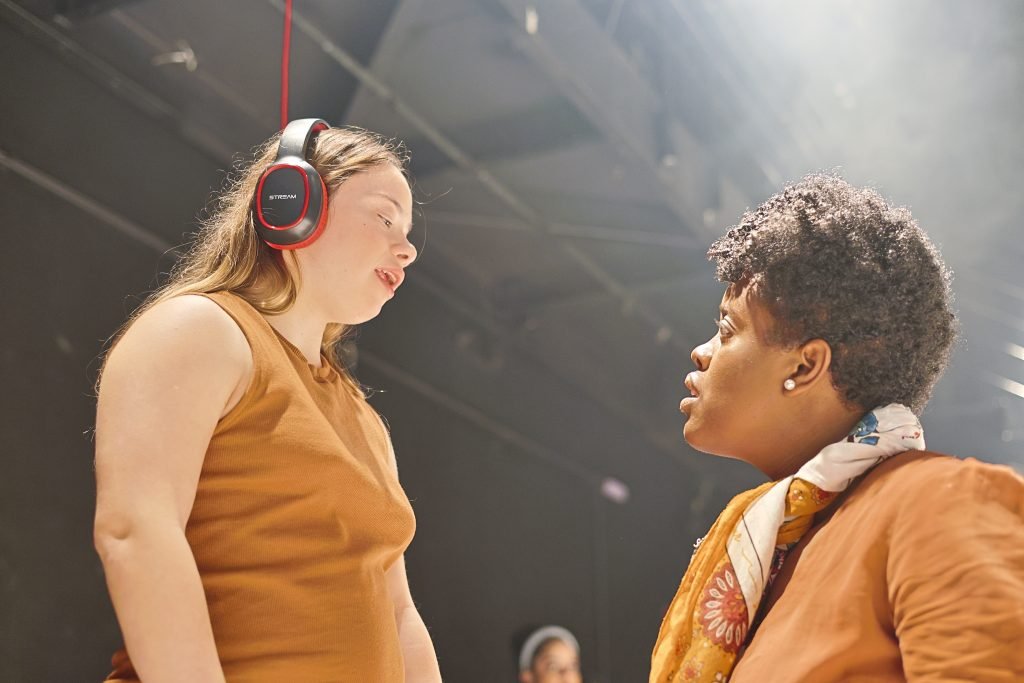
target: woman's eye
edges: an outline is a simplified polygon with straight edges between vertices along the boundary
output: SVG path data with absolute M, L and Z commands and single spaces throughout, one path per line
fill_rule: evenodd
M 388 219 L 385 217 L 381 216 L 381 218 L 387 228 L 391 228 L 392 226 L 392 222 Z
M 714 319 L 714 323 L 717 328 L 719 333 L 723 336 L 727 336 L 730 334 L 730 330 L 726 324 L 724 319 Z

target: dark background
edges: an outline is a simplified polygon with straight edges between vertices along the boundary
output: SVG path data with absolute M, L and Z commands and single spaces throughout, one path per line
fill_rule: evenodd
M 1024 5 L 1013 0 L 979 2 L 586 0 L 296 0 L 292 50 L 291 114 L 359 125 L 404 139 L 412 151 L 422 256 L 398 298 L 358 336 L 358 375 L 392 426 L 402 477 L 418 516 L 419 532 L 407 556 L 411 585 L 450 682 L 514 680 L 513 634 L 540 623 L 562 623 L 579 635 L 588 681 L 646 681 L 650 647 L 692 547 L 729 496 L 761 480 L 748 466 L 695 453 L 682 442 L 677 407 L 691 347 L 710 336 L 721 289 L 703 255 L 709 243 L 749 208 L 807 171 L 835 169 L 911 208 L 953 267 L 964 336 L 924 418 L 930 448 L 1024 468 L 1024 280 L 1021 276 L 1024 154 Z M 277 129 L 282 5 L 274 0 L 0 1 L 0 325 L 2 451 L 0 459 L 0 681 L 99 681 L 120 638 L 91 541 L 93 384 L 103 343 L 172 261 L 234 161 Z M 619 503 L 600 492 L 607 477 L 628 486 L 629 499 Z

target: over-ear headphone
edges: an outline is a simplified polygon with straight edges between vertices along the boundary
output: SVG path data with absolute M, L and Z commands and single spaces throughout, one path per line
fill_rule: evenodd
M 289 122 L 281 136 L 276 159 L 259 178 L 252 208 L 253 222 L 260 237 L 271 247 L 280 250 L 296 249 L 312 243 L 323 230 L 327 215 L 327 189 L 319 174 L 308 161 L 309 148 L 317 135 L 331 126 L 321 119 L 303 119 Z

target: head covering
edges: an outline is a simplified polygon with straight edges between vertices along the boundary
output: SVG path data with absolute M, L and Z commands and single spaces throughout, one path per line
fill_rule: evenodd
M 555 625 L 546 625 L 533 632 L 526 640 L 520 652 L 519 661 L 519 672 L 527 671 L 531 669 L 537 651 L 541 644 L 552 639 L 558 639 L 569 645 L 579 656 L 580 650 L 579 643 L 573 634 L 565 628 Z
M 827 446 L 794 474 L 776 482 L 769 482 L 735 497 L 698 545 L 678 591 L 664 619 L 652 657 L 650 683 L 673 683 L 684 680 L 705 683 L 728 681 L 767 589 L 782 565 L 786 553 L 812 525 L 815 513 L 827 507 L 853 480 L 887 458 L 911 449 L 925 449 L 923 430 L 915 414 L 904 405 L 890 404 L 867 413 L 843 441 Z

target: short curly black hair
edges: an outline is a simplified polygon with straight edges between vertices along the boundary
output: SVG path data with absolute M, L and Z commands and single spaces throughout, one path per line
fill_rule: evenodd
M 827 341 L 832 349 L 831 381 L 847 404 L 865 410 L 894 402 L 903 404 L 920 414 L 949 359 L 959 324 L 952 310 L 951 275 L 934 245 L 905 208 L 891 207 L 875 190 L 856 188 L 834 174 L 812 174 L 779 192 L 753 211 L 746 212 L 739 223 L 710 247 L 707 257 L 716 264 L 717 279 L 743 287 L 749 284 L 775 318 L 777 327 L 770 334 L 769 342 L 791 348 L 815 337 Z

